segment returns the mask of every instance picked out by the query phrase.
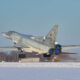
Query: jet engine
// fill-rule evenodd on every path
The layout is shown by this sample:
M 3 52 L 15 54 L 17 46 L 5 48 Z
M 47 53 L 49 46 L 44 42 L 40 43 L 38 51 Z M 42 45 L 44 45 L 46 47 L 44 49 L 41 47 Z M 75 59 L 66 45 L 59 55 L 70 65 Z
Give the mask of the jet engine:
M 59 55 L 60 54 L 62 50 L 62 46 L 60 44 L 56 44 L 58 45 L 55 45 L 55 55 Z
M 60 54 L 62 50 L 62 46 L 60 44 L 56 44 L 55 47 L 56 48 L 53 48 L 49 49 L 48 53 L 46 55 L 46 53 L 42 55 L 45 57 L 51 57 L 51 55 L 59 55 Z

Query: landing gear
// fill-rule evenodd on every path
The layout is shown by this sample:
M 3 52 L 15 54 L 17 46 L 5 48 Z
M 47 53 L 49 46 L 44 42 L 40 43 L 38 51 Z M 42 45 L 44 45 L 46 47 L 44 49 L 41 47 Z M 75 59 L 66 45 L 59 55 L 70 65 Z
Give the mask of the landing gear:
M 43 57 L 51 57 L 51 55 L 49 54 L 45 54 L 47 53 L 43 54 Z
M 25 58 L 27 56 L 24 54 L 20 54 L 18 55 L 19 59 Z
M 54 54 L 54 50 L 55 49 L 51 48 L 48 53 L 43 54 L 44 57 L 50 57 Z
M 18 46 L 18 51 L 23 52 L 22 48 L 19 48 Z
M 18 53 L 18 58 L 21 59 L 26 57 L 24 53 L 23 52 L 22 48 L 18 47 L 19 55 Z
M 52 61 L 53 53 L 54 55 L 54 50 L 55 49 L 51 48 L 48 53 L 44 53 L 43 56 L 45 60 L 45 62 L 51 62 Z
M 13 43 L 16 44 L 16 42 Z

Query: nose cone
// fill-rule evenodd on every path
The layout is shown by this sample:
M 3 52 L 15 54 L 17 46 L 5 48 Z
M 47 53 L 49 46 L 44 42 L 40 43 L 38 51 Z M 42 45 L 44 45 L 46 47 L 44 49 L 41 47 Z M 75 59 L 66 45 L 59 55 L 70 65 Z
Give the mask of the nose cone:
M 6 32 L 2 32 L 2 34 L 4 37 L 9 38 L 9 36 Z

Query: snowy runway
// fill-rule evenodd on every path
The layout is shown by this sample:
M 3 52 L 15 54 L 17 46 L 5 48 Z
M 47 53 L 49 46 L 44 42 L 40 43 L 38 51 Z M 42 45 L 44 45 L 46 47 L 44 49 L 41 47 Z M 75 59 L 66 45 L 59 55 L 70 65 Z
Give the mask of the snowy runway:
M 8 68 L 10 67 L 6 68 L 7 67 L 3 68 L 0 68 L 0 80 L 80 80 L 80 69 L 78 68 Z
M 0 67 L 8 67 L 21 68 L 80 68 L 80 62 L 50 62 L 49 64 L 49 62 L 35 63 L 25 63 L 11 62 L 12 63 L 8 62 L 2 62 L 1 64 L 0 62 Z
M 0 63 L 0 80 L 80 80 L 80 63 Z

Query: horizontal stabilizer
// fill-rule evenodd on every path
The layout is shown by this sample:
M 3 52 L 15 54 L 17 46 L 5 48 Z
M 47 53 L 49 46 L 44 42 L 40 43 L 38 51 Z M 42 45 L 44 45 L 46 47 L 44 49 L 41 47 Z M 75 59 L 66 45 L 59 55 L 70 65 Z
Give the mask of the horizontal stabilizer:
M 62 46 L 62 50 L 63 52 L 67 50 L 72 49 L 80 48 L 80 45 L 71 45 L 67 46 Z

